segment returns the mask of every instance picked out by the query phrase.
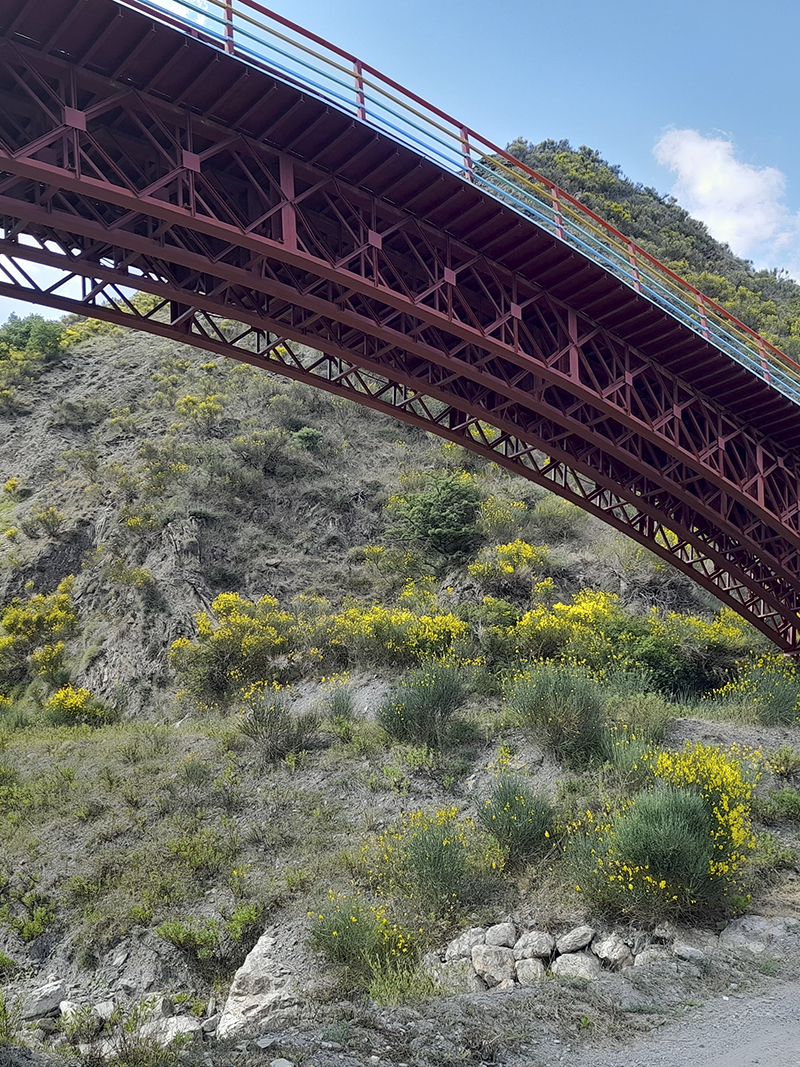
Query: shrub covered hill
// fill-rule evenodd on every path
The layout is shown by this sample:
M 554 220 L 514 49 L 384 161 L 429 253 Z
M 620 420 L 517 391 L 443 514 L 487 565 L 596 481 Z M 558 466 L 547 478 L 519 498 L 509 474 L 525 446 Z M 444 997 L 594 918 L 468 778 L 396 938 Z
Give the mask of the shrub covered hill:
M 763 902 L 797 909 L 799 676 L 754 630 L 657 558 L 549 493 L 449 443 L 316 390 L 172 343 L 90 320 L 11 317 L 0 330 L 0 977 L 0 1044 L 44 1042 L 72 1056 L 112 1055 L 111 1022 L 91 1011 L 26 1023 L 25 993 L 55 973 L 78 1003 L 114 998 L 124 1016 L 155 991 L 170 993 L 185 1013 L 214 1014 L 246 953 L 266 928 L 299 969 L 299 1010 L 341 1024 L 356 1003 L 421 1002 L 438 988 L 418 960 L 462 926 L 508 915 L 558 931 L 579 914 L 595 922 L 635 924 L 645 935 L 664 919 L 711 923 Z M 673 202 L 628 181 L 590 149 L 519 141 L 511 151 L 569 190 L 788 352 L 800 357 L 800 286 L 737 259 Z

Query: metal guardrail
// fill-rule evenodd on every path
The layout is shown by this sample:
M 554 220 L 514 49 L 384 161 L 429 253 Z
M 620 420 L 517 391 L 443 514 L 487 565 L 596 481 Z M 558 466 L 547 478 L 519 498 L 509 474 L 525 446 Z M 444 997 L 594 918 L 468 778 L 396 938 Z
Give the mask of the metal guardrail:
M 800 365 L 622 234 L 564 190 L 515 159 L 510 154 L 349 53 L 252 0 L 118 0 L 126 6 L 139 10 L 326 100 L 334 106 L 399 141 L 446 170 L 474 184 L 590 258 L 707 340 L 743 367 L 800 406 Z

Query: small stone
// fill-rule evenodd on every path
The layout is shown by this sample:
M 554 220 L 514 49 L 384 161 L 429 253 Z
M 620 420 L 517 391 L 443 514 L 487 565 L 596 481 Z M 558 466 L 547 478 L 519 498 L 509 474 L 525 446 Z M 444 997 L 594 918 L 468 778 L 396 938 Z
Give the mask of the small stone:
M 155 998 L 152 1003 L 152 1007 L 150 1012 L 151 1018 L 169 1018 L 173 1016 L 175 1012 L 174 1004 L 170 997 L 162 995 Z
M 81 1007 L 77 1002 L 66 1000 L 60 1002 L 59 1007 L 60 1013 L 62 1018 L 67 1021 L 71 1020 L 80 1011 Z
M 92 1007 L 94 1011 L 104 1022 L 108 1022 L 116 1008 L 116 1003 L 111 999 L 99 1002 Z
M 504 992 L 513 990 L 517 987 L 513 978 L 507 978 L 502 980 L 494 987 L 494 991 L 499 991 Z
M 691 962 L 682 961 L 679 965 L 679 974 L 686 977 L 697 979 L 701 977 L 701 970 Z
M 553 963 L 551 969 L 555 976 L 561 978 L 578 978 L 588 980 L 593 980 L 597 978 L 601 969 L 600 961 L 592 954 L 584 952 L 562 954 Z
M 282 1058 L 277 1058 L 271 1061 L 270 1067 L 294 1067 L 293 1063 L 287 1059 L 280 1057 Z
M 507 979 L 515 980 L 515 963 L 513 951 L 509 948 L 484 945 L 476 945 L 472 951 L 472 963 L 478 976 L 484 980 L 490 988 Z
M 556 942 L 556 950 L 561 954 L 573 953 L 587 946 L 595 936 L 595 928 L 587 925 L 583 925 L 572 930 L 561 936 Z
M 516 961 L 516 974 L 517 980 L 520 986 L 527 987 L 532 986 L 539 982 L 544 980 L 546 973 L 545 967 L 541 959 L 535 958 L 523 958 Z
M 686 961 L 691 960 L 703 960 L 707 957 L 704 950 L 696 946 L 683 941 L 676 940 L 673 944 L 673 954 L 679 958 Z
M 549 958 L 552 954 L 555 947 L 555 940 L 552 935 L 543 931 L 534 930 L 526 933 L 521 936 L 514 946 L 514 955 L 517 960 L 532 958 Z
M 445 962 L 471 957 L 472 950 L 475 946 L 484 944 L 486 933 L 483 927 L 475 927 L 466 931 L 453 940 L 447 947 L 445 951 Z
M 169 1046 L 178 1037 L 191 1037 L 200 1040 L 202 1032 L 200 1020 L 183 1016 L 153 1018 L 142 1027 L 143 1035 L 150 1038 L 165 1047 Z
M 513 947 L 517 939 L 516 930 L 514 924 L 510 922 L 501 922 L 490 927 L 486 930 L 485 939 L 485 943 L 490 946 L 499 947 Z
M 203 1020 L 201 1026 L 203 1033 L 212 1033 L 216 1031 L 221 1014 L 217 1013 Z
M 255 1044 L 259 1049 L 263 1050 L 271 1048 L 277 1043 L 275 1038 L 265 1035 L 263 1035 L 256 1039 Z

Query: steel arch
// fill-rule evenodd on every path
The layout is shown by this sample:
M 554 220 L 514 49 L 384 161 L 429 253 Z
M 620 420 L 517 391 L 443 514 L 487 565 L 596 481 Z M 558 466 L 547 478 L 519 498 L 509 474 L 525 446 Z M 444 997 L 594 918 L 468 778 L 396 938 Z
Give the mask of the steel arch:
M 594 264 L 454 176 L 438 172 L 408 150 L 307 99 L 298 90 L 266 78 L 267 103 L 252 104 L 270 119 L 258 138 L 190 107 L 191 90 L 204 71 L 179 34 L 160 28 L 178 66 L 192 60 L 195 76 L 169 101 L 152 86 L 132 84 L 128 57 L 114 75 L 92 62 L 5 32 L 0 55 L 0 204 L 3 292 L 174 337 L 304 380 L 415 423 L 485 454 L 593 512 L 666 558 L 744 615 L 787 651 L 797 651 L 800 590 L 800 430 L 794 405 L 725 360 L 717 350 Z M 143 315 L 125 296 L 133 288 L 161 297 L 159 314 Z M 40 263 L 60 271 L 60 279 L 42 290 L 24 264 Z M 77 276 L 85 282 L 81 300 L 64 295 L 64 282 Z M 119 7 L 108 0 L 91 0 L 98 10 Z

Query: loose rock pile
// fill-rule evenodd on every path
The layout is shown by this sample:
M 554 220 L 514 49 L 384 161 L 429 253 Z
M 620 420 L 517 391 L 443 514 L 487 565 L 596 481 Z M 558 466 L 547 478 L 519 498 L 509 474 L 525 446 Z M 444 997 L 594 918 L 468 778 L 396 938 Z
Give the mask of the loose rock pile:
M 513 922 L 505 921 L 487 927 L 474 927 L 461 934 L 439 952 L 428 953 L 422 960 L 423 968 L 444 993 L 482 992 L 488 989 L 501 991 L 532 986 L 550 974 L 556 978 L 595 980 L 605 971 L 619 971 L 669 960 L 679 961 L 689 977 L 697 964 L 719 949 L 737 952 L 762 953 L 770 943 L 783 936 L 792 925 L 799 925 L 796 919 L 745 916 L 728 924 L 722 932 L 699 930 L 680 935 L 670 923 L 662 924 L 650 934 L 640 931 L 602 931 L 590 925 L 580 925 L 558 936 L 542 930 L 519 931 Z

